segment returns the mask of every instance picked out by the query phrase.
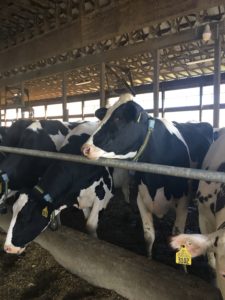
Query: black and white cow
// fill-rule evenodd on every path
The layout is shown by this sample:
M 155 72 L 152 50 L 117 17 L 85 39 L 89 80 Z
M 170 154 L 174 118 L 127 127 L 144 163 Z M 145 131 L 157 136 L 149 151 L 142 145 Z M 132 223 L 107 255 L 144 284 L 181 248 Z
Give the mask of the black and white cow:
M 3 132 L 0 132 L 1 136 L 1 146 L 16 147 L 18 144 L 21 136 L 23 132 L 33 121 L 28 119 L 21 119 L 16 121 L 13 124 L 5 130 L 3 128 Z M 0 162 L 7 157 L 8 154 L 1 152 L 0 153 Z
M 58 151 L 70 129 L 70 126 L 59 121 L 47 120 L 36 121 L 23 120 L 14 124 L 18 124 L 19 122 L 20 126 L 18 126 L 14 125 L 11 136 L 6 135 L 7 146 L 9 143 L 10 138 L 10 146 L 16 145 L 17 147 L 31 149 L 50 151 Z M 5 196 L 6 188 L 12 191 L 16 191 L 22 188 L 30 188 L 34 186 L 51 161 L 50 159 L 14 154 L 9 154 L 0 164 L 0 177 L 1 189 L 0 193 L 1 201 Z M 77 125 L 73 124 L 72 127 Z
M 178 249 L 183 245 L 185 245 L 193 257 L 199 256 L 208 252 L 209 263 L 214 269 L 216 268 L 218 286 L 221 290 L 224 298 L 225 296 L 225 184 L 205 181 L 200 181 L 196 196 L 197 196 L 199 212 L 199 221 L 200 229 L 202 234 L 183 234 L 173 237 L 171 244 L 173 248 Z M 225 172 L 225 134 L 219 136 L 217 140 L 212 144 L 203 162 L 202 168 L 206 170 Z
M 87 230 L 95 236 L 98 222 L 99 212 L 106 207 L 113 194 L 113 185 L 112 174 L 113 170 L 104 167 L 94 166 L 86 164 L 75 163 L 64 161 L 53 162 L 41 179 L 34 188 L 20 195 L 19 199 L 15 203 L 13 207 L 13 215 L 8 232 L 4 248 L 7 253 L 20 253 L 24 250 L 26 245 L 41 233 L 49 224 L 51 213 L 56 210 L 60 211 L 65 208 L 74 206 L 84 210 L 87 221 Z M 93 123 L 87 122 L 76 127 L 67 137 L 60 151 L 64 153 L 81 154 L 80 148 L 97 127 L 97 123 Z
M 0 144 L 1 144 L 6 135 L 9 128 L 9 127 L 4 126 L 0 126 Z
M 144 109 L 132 100 L 131 94 L 125 94 L 120 97 L 118 102 L 108 110 L 99 127 L 95 132 L 82 147 L 83 154 L 90 159 L 98 159 L 99 157 L 125 159 L 138 159 L 138 161 L 158 164 L 169 165 L 180 167 L 190 167 L 191 163 L 198 165 L 203 159 L 213 139 L 213 130 L 210 124 L 183 124 L 173 123 L 163 119 L 156 119 L 148 116 Z M 189 182 L 187 179 L 148 173 L 137 172 L 137 177 L 139 184 L 139 189 L 137 201 L 142 220 L 145 239 L 147 243 L 147 249 L 150 257 L 152 248 L 155 237 L 155 233 L 153 223 L 153 214 L 159 217 L 165 215 L 170 207 L 175 205 L 176 217 L 173 232 L 184 232 L 188 205 L 190 196 L 189 191 Z

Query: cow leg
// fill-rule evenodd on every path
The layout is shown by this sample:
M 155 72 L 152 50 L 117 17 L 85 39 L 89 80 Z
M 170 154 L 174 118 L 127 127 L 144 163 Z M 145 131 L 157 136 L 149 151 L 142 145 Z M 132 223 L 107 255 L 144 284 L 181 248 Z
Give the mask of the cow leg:
M 189 197 L 188 196 L 184 196 L 178 199 L 175 199 L 176 206 L 175 211 L 176 209 L 176 217 L 172 232 L 173 235 L 178 235 L 176 234 L 184 233 L 185 226 L 187 217 L 189 201 Z
M 122 185 L 122 190 L 124 197 L 125 201 L 128 203 L 130 203 L 129 196 L 130 198 L 130 190 L 129 185 L 130 184 L 126 183 Z
M 95 199 L 92 209 L 90 210 L 90 214 L 87 220 L 86 224 L 86 228 L 89 234 L 94 237 L 97 237 L 97 229 L 99 217 L 99 211 L 102 209 L 101 204 L 99 199 L 97 199 L 96 201 Z
M 91 208 L 89 206 L 88 208 L 84 208 L 82 209 L 84 216 L 84 217 L 86 221 L 89 217 L 91 212 Z
M 155 238 L 155 232 L 153 222 L 153 218 L 152 213 L 150 210 L 150 208 L 152 201 L 146 186 L 142 184 L 139 187 L 138 197 L 137 198 L 137 202 L 141 217 L 143 226 L 144 236 L 147 248 L 147 253 L 149 258 L 153 257 L 152 256 L 152 248 Z
M 214 231 L 216 227 L 215 220 L 215 218 L 210 209 L 211 208 L 207 206 L 209 205 L 201 204 L 200 201 L 198 206 L 199 214 L 199 224 L 200 230 L 202 234 L 208 234 Z M 216 268 L 216 262 L 215 258 L 214 251 L 210 250 L 207 251 L 208 262 L 211 267 L 215 270 Z

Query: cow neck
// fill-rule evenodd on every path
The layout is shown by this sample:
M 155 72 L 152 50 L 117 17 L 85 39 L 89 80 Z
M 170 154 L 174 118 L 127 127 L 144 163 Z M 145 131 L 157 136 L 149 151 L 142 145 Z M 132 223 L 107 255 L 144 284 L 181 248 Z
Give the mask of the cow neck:
M 146 135 L 142 145 L 141 146 L 138 151 L 134 158 L 132 160 L 135 162 L 137 162 L 142 155 L 144 151 L 145 150 L 150 138 L 152 133 L 154 129 L 155 123 L 155 119 L 149 118 L 148 119 L 148 127 Z
M 36 185 L 34 188 L 34 190 L 40 194 L 43 200 L 47 202 L 52 204 L 54 201 L 54 200 L 50 195 L 50 194 L 44 192 L 44 191 L 40 186 Z

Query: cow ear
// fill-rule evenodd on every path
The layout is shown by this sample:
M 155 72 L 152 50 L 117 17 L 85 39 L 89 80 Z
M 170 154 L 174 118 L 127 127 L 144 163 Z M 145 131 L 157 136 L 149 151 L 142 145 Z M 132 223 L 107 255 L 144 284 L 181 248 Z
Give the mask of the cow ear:
M 102 120 L 105 116 L 107 112 L 107 108 L 103 107 L 104 108 L 100 108 L 95 111 L 95 116 L 100 120 Z
M 179 235 L 174 237 L 173 236 L 170 244 L 173 249 L 180 249 L 181 246 L 186 246 L 187 249 L 193 258 L 194 257 L 204 254 L 206 252 L 210 245 L 210 241 L 208 239 L 207 235 L 199 234 L 181 234 Z
M 140 114 L 140 111 L 139 113 L 135 104 L 133 101 L 130 101 L 130 102 L 126 104 L 124 112 L 125 117 L 127 121 L 134 121 L 136 122 L 138 118 L 138 113 Z

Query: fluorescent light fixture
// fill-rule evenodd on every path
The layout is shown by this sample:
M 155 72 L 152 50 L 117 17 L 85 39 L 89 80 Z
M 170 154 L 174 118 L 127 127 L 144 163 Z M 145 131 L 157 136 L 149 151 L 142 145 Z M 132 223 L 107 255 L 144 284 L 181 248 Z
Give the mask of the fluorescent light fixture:
M 199 60 L 194 61 L 186 62 L 186 65 L 192 65 L 201 63 L 213 61 L 215 59 L 213 58 L 209 58 L 205 59 Z
M 91 83 L 91 80 L 87 81 L 81 82 L 74 84 L 77 86 L 83 85 Z

